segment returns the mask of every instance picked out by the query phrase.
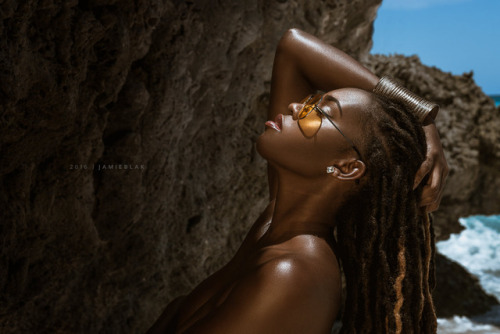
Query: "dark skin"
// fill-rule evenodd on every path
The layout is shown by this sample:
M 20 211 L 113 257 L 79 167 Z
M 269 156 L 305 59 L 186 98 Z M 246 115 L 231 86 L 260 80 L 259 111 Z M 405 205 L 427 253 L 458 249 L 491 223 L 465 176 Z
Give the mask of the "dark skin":
M 342 107 L 342 111 L 332 99 L 324 98 L 320 105 L 347 137 L 360 144 L 360 124 L 368 106 L 373 105 L 374 99 L 370 92 L 380 79 L 343 52 L 322 42 L 315 37 L 293 28 L 284 35 L 277 49 L 274 65 L 268 119 L 272 121 L 257 142 L 257 150 L 269 163 L 270 203 L 253 225 L 238 251 L 229 263 L 201 283 L 187 296 L 176 299 L 169 305 L 148 333 L 329 333 L 341 306 L 341 276 L 332 238 L 336 213 L 342 205 L 345 193 L 356 188 L 356 179 L 362 182 L 367 168 L 343 136 L 325 119 L 314 138 L 306 138 L 297 124 L 297 114 L 303 106 L 298 101 L 317 90 L 326 91 L 325 97 L 336 98 Z M 428 146 L 427 158 L 415 177 L 415 187 L 429 173 L 428 184 L 424 187 L 421 204 L 429 213 L 438 208 L 448 169 L 435 125 L 429 121 L 424 127 Z M 337 172 L 328 174 L 324 171 L 327 166 L 334 166 Z

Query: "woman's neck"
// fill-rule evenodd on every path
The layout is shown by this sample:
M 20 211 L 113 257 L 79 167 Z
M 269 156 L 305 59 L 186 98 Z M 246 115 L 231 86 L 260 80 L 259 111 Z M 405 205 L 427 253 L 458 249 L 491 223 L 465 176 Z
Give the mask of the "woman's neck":
M 262 240 L 267 244 L 278 244 L 295 236 L 307 234 L 314 235 L 324 239 L 330 239 L 335 225 L 334 218 L 342 198 L 341 198 L 343 191 L 335 191 L 340 190 L 335 181 L 326 174 L 322 176 L 314 178 L 300 176 L 290 172 L 284 171 L 279 171 L 279 183 L 274 211 L 271 223 Z

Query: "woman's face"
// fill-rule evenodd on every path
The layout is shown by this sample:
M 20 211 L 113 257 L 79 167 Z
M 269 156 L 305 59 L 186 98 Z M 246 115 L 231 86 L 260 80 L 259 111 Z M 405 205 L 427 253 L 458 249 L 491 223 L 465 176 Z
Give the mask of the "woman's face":
M 259 138 L 257 142 L 257 149 L 260 154 L 273 165 L 290 170 L 304 176 L 316 176 L 326 174 L 326 167 L 331 165 L 337 159 L 353 157 L 360 159 L 350 144 L 334 126 L 323 115 L 320 128 L 313 137 L 306 137 L 298 125 L 298 114 L 304 105 L 300 103 L 291 103 L 289 107 L 290 115 L 278 115 L 273 122 L 266 122 L 266 130 Z M 356 89 L 340 89 L 325 93 L 319 106 L 332 120 L 345 135 L 353 141 L 355 145 L 359 148 L 360 129 L 361 119 L 367 104 L 372 102 L 369 93 Z M 339 102 L 341 110 L 335 100 L 335 99 Z

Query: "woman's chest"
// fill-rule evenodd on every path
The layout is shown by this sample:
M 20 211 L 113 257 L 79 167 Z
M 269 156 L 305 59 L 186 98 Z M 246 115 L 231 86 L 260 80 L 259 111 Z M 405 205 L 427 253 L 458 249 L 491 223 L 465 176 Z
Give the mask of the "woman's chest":
M 203 318 L 214 315 L 225 301 L 234 288 L 240 282 L 256 271 L 263 263 L 276 256 L 276 252 L 258 251 L 258 250 L 251 253 L 242 254 L 218 271 L 199 284 L 185 299 L 177 315 L 178 332 L 182 332 L 185 329 L 190 327 Z
M 229 264 L 224 267 L 206 279 L 201 283 L 187 296 L 179 310 L 177 316 L 177 332 L 181 332 L 190 327 L 200 320 L 215 313 L 219 307 L 223 304 L 234 287 L 249 269 L 250 266 L 241 266 Z

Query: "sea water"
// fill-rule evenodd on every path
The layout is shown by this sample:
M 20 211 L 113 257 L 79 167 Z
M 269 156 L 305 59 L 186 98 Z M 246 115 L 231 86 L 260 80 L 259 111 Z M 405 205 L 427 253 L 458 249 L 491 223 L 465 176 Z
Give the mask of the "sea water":
M 490 95 L 490 97 L 494 100 L 495 104 L 495 106 L 499 106 L 500 104 L 500 95 Z
M 500 300 L 500 215 L 493 216 L 473 216 L 466 218 L 462 218 L 458 221 L 465 228 L 460 234 L 452 234 L 448 240 L 437 243 L 437 248 L 439 252 L 464 266 L 467 270 L 478 278 L 484 290 L 495 297 Z M 480 333 L 489 334 L 500 333 L 500 307 L 496 307 L 485 315 L 469 318 L 461 316 L 457 316 L 447 319 L 438 319 L 438 334 L 457 333 Z

